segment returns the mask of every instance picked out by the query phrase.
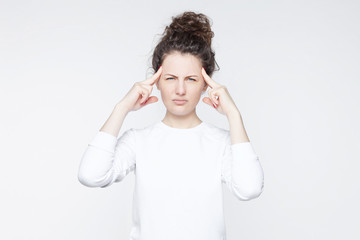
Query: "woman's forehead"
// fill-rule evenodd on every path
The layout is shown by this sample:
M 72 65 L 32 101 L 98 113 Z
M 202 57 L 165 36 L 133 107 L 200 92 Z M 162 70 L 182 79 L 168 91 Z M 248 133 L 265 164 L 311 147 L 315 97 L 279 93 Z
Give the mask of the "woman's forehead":
M 183 67 L 191 68 L 191 67 L 195 69 L 199 67 L 201 68 L 201 61 L 195 56 L 191 54 L 183 54 L 177 53 L 173 53 L 166 56 L 162 64 L 163 67 L 166 68 L 178 68 L 182 66 Z
M 162 75 L 167 76 L 179 77 L 179 75 L 174 74 L 170 73 L 166 73 Z M 200 77 L 198 75 L 194 73 L 195 74 L 191 74 L 184 76 L 187 77 Z

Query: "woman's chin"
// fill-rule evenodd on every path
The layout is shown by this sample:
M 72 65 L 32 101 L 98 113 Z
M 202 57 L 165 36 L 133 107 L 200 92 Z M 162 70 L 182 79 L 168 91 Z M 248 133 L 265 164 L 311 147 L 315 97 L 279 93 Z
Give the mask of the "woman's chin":
M 187 109 L 178 107 L 172 107 L 167 109 L 167 110 L 169 110 L 167 111 L 174 115 L 185 116 L 183 115 L 187 115 L 192 112 Z

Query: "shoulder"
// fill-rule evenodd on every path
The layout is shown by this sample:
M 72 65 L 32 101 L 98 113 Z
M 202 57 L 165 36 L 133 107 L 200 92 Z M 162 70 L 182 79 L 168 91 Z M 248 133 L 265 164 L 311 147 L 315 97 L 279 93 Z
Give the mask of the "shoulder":
M 204 132 L 206 137 L 210 138 L 215 141 L 219 141 L 223 143 L 225 141 L 230 137 L 230 131 L 226 129 L 222 128 L 210 123 L 206 122 L 204 122 Z
M 140 138 L 143 137 L 148 136 L 148 135 L 156 130 L 158 126 L 159 125 L 155 122 L 142 127 L 132 127 L 126 130 L 124 133 L 131 135 L 137 138 L 140 137 Z

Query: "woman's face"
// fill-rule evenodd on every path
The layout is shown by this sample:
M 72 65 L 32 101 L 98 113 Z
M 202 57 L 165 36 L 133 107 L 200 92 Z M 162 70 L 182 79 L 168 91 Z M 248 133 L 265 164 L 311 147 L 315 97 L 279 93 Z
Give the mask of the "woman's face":
M 174 52 L 173 54 L 167 55 L 163 61 L 162 66 L 163 69 L 160 78 L 156 84 L 161 93 L 162 100 L 168 111 L 176 115 L 186 115 L 194 111 L 200 99 L 202 91 L 206 91 L 207 87 L 201 73 L 202 67 L 202 63 L 198 58 L 191 54 L 182 54 L 179 52 Z M 186 101 L 182 104 L 174 99 L 184 100 Z

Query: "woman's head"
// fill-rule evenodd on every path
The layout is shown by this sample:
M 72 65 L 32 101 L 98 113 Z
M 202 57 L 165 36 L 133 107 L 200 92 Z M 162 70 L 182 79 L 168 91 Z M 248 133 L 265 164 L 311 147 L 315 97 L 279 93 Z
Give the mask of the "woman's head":
M 166 56 L 174 52 L 187 53 L 191 54 L 199 58 L 208 75 L 211 77 L 215 69 L 215 64 L 217 65 L 215 58 L 215 54 L 211 47 L 211 44 L 214 33 L 212 32 L 210 22 L 207 16 L 201 13 L 189 12 L 185 12 L 175 17 L 172 17 L 172 23 L 168 26 L 166 26 L 163 34 L 152 55 L 152 67 L 155 72 L 162 64 Z
M 162 99 L 168 110 L 177 115 L 185 115 L 193 113 L 202 93 L 206 91 L 207 85 L 203 78 L 201 71 L 203 66 L 210 77 L 215 69 L 216 62 L 214 57 L 215 55 L 211 48 L 211 38 L 215 35 L 211 30 L 209 20 L 204 14 L 191 12 L 183 12 L 185 13 L 172 18 L 172 23 L 166 27 L 163 36 L 154 51 L 152 58 L 152 66 L 155 71 L 162 65 L 162 74 L 156 85 L 161 92 Z M 174 103 L 173 99 L 184 99 L 188 101 L 182 105 Z

